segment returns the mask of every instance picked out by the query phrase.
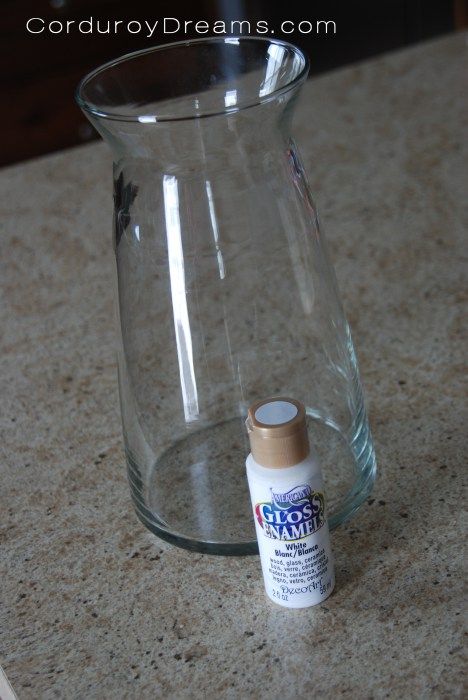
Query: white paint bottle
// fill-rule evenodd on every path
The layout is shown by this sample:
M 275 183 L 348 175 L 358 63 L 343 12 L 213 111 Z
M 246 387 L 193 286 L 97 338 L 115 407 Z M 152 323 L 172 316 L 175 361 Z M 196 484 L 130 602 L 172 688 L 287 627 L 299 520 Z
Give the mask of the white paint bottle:
M 291 608 L 308 607 L 322 602 L 332 593 L 334 586 L 334 571 L 320 465 L 316 457 L 311 451 L 307 432 L 305 408 L 298 400 L 280 397 L 258 401 L 250 407 L 246 424 L 250 440 L 251 452 L 246 461 L 247 472 L 266 593 L 270 599 L 280 605 Z

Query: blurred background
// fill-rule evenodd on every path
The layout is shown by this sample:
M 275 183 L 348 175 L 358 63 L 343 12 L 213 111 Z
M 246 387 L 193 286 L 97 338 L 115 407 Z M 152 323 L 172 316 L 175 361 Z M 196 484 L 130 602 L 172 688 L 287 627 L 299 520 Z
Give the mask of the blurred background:
M 302 20 L 333 20 L 336 24 L 336 34 L 302 34 L 298 31 L 287 35 L 277 32 L 275 36 L 295 43 L 307 52 L 311 59 L 311 76 L 385 52 L 468 27 L 467 0 L 316 0 L 300 0 L 287 3 L 274 3 L 269 0 L 203 0 L 189 2 L 182 0 L 155 2 L 151 0 L 134 0 L 130 3 L 119 0 L 2 0 L 3 19 L 1 33 L 1 50 L 4 54 L 4 70 L 1 96 L 4 131 L 0 152 L 0 164 L 5 165 L 89 141 L 97 136 L 74 102 L 74 92 L 77 84 L 84 74 L 102 63 L 128 52 L 163 43 L 201 36 L 192 30 L 165 35 L 159 26 L 150 39 L 145 32 L 133 35 L 125 30 L 114 34 L 80 34 L 77 30 L 53 35 L 47 31 L 34 35 L 26 31 L 26 22 L 32 17 L 42 18 L 47 25 L 50 21 L 111 20 L 150 22 L 167 17 L 183 20 L 205 20 L 212 25 L 214 21 L 250 20 L 255 35 L 255 22 L 266 19 L 270 26 L 279 27 L 285 19 L 297 24 Z

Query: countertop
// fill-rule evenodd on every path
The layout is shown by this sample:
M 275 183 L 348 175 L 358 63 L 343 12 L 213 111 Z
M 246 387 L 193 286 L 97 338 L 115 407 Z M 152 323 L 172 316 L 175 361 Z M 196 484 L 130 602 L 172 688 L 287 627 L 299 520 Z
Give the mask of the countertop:
M 466 229 L 466 131 L 461 130 L 468 111 L 465 72 L 466 36 L 449 36 L 308 81 L 296 117 L 296 133 L 327 238 L 356 344 L 377 451 L 379 474 L 373 495 L 353 520 L 332 534 L 337 576 L 336 592 L 323 604 L 302 612 L 283 610 L 265 602 L 258 557 L 227 558 L 190 553 L 160 541 L 139 524 L 131 505 L 124 466 L 114 352 L 111 166 L 109 150 L 99 142 L 1 171 L 2 274 L 1 341 L 2 424 L 1 511 L 1 662 L 20 700 L 28 698 L 270 698 L 312 695 L 330 698 L 462 697 L 462 485 L 465 441 L 463 303 L 463 240 Z

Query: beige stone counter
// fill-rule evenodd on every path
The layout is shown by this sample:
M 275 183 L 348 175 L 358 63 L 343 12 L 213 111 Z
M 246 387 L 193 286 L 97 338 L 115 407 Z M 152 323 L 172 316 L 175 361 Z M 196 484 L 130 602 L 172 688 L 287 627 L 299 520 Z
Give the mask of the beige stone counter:
M 5 170 L 1 173 L 2 276 L 1 339 L 2 428 L 1 505 L 1 662 L 19 698 L 278 698 L 282 697 L 419 698 L 462 698 L 461 658 L 462 566 L 461 482 L 466 462 L 463 452 L 466 430 L 462 383 L 467 341 L 463 339 L 463 253 L 466 248 L 466 125 L 465 36 L 454 35 L 309 81 L 297 117 L 297 134 L 331 250 L 359 356 L 379 462 L 379 478 L 372 498 L 349 524 L 333 533 L 337 573 L 336 592 L 325 604 L 302 613 L 272 607 L 264 601 L 258 557 L 224 558 L 190 553 L 163 543 L 146 531 L 133 513 L 125 475 L 114 359 L 112 277 L 110 156 L 103 144 L 93 144 Z

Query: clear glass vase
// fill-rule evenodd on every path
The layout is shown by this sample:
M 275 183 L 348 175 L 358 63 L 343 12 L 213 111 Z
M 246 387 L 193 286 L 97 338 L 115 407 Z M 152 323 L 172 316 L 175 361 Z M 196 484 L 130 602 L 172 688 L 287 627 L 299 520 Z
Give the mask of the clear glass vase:
M 308 61 L 298 49 L 284 42 L 250 38 L 212 38 L 173 44 L 137 52 L 105 65 L 83 79 L 77 93 L 78 104 L 111 147 L 114 155 L 114 232 L 121 339 L 118 363 L 124 438 L 131 493 L 138 516 L 147 527 L 162 538 L 194 550 L 226 554 L 257 552 L 244 463 L 249 450 L 244 422 L 248 406 L 255 400 L 274 395 L 292 396 L 306 404 L 311 442 L 322 460 L 332 528 L 353 514 L 369 493 L 375 477 L 375 460 L 352 341 L 300 158 L 291 135 L 291 113 L 308 71 Z

